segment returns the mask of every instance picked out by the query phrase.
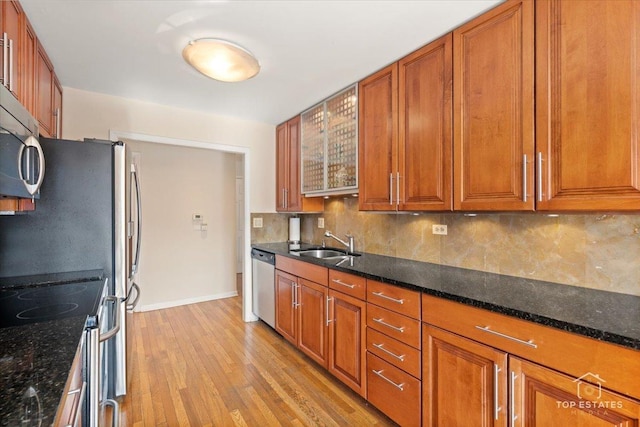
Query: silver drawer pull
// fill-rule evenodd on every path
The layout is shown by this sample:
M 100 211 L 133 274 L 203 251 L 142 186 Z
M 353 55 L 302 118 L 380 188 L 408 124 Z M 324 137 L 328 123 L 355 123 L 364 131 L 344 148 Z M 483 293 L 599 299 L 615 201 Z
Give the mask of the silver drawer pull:
M 393 329 L 399 332 L 403 333 L 405 328 L 404 326 L 402 327 L 398 327 L 385 322 L 383 319 L 379 318 L 373 318 L 374 321 L 385 326 Z
M 342 280 L 336 279 L 332 279 L 333 282 L 346 287 L 353 289 L 357 286 L 350 284 L 340 281 Z
M 491 334 L 523 344 L 529 346 L 533 348 L 537 348 L 537 346 L 533 341 L 532 339 L 527 341 L 510 336 L 493 330 L 491 330 L 489 326 L 482 326 L 476 325 L 475 327 L 478 329 Z
M 398 384 L 386 377 L 382 374 L 383 370 L 382 369 L 378 371 L 372 369 L 372 372 L 392 385 L 402 391 L 404 391 L 404 383 Z
M 385 295 L 381 292 L 373 292 L 373 295 L 389 300 L 397 303 L 402 304 L 404 303 L 404 299 L 396 299 Z
M 378 344 L 374 343 L 373 345 L 377 348 L 395 358 L 401 361 L 404 361 L 405 355 L 397 355 L 394 353 L 386 349 L 383 344 Z

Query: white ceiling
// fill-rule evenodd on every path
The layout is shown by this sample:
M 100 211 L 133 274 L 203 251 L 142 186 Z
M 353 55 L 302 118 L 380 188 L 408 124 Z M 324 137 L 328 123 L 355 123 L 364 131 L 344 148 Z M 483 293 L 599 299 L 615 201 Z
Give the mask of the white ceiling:
M 461 23 L 495 5 L 501 0 L 355 0 L 348 1 L 238 0 L 220 1 L 148 0 L 21 0 L 24 9 L 53 63 L 60 82 L 64 86 L 274 124 L 284 121 L 337 91 L 357 81 L 454 28 Z M 261 72 L 251 80 L 239 83 L 222 83 L 206 78 L 185 64 L 180 53 L 190 39 L 213 37 L 234 41 L 254 53 L 261 65 Z

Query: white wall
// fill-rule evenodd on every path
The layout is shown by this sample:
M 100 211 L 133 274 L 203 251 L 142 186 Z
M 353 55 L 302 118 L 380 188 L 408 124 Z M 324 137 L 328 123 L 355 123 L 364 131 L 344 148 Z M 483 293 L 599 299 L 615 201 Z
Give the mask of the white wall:
M 245 147 L 250 148 L 250 182 L 249 207 L 252 212 L 275 212 L 275 125 L 243 120 L 231 117 L 208 114 L 156 104 L 64 87 L 63 100 L 63 137 L 67 139 L 81 139 L 87 137 L 108 139 L 110 130 L 137 133 L 171 138 Z
M 120 134 L 135 134 L 140 140 L 147 141 L 159 140 L 163 138 L 239 147 L 238 152 L 246 153 L 249 162 L 246 178 L 248 182 L 246 196 L 250 211 L 265 212 L 275 212 L 275 126 L 236 118 L 209 114 L 96 93 L 65 87 L 63 97 L 63 137 L 67 139 L 97 138 L 108 139 L 110 131 Z M 177 230 L 164 229 L 156 224 L 153 234 L 145 227 L 141 254 L 140 275 L 138 279 L 144 288 L 139 307 L 146 308 L 158 308 L 184 302 L 190 302 L 224 295 L 228 286 L 235 286 L 235 276 L 230 280 L 222 277 L 220 271 L 226 272 L 228 267 L 235 274 L 235 240 L 233 236 L 223 238 L 214 234 L 214 222 L 227 226 L 229 221 L 215 219 L 208 214 L 209 231 L 207 243 L 213 244 L 213 252 L 229 254 L 232 258 L 229 265 L 226 260 L 214 270 L 200 271 L 199 263 L 209 264 L 213 262 L 211 257 L 199 258 L 200 253 L 185 257 L 178 246 L 166 242 L 175 236 L 184 237 L 185 231 L 181 231 L 177 223 L 184 218 L 185 212 L 174 212 Z M 250 262 L 245 262 L 244 279 L 243 320 L 252 320 L 250 291 L 251 277 Z M 157 201 L 142 200 L 145 211 L 166 209 L 171 202 L 172 194 L 167 192 L 156 195 Z M 218 199 L 215 206 L 231 207 L 233 216 L 235 184 L 232 180 L 231 185 L 223 187 L 231 191 L 226 200 Z M 235 158 L 223 162 L 224 168 L 231 167 L 230 176 L 235 180 Z M 165 164 L 164 171 L 155 171 L 159 180 L 165 172 L 170 172 L 174 165 L 172 161 Z M 207 279 L 224 283 L 220 289 L 206 282 Z M 194 200 L 190 199 L 185 202 L 190 217 Z M 143 158 L 141 167 L 146 169 L 152 161 L 148 158 Z M 143 138 L 144 134 L 160 138 Z M 250 250 L 245 247 L 245 259 Z M 235 227 L 231 226 L 229 230 L 235 233 Z M 192 280 L 197 269 L 196 282 Z M 147 224 L 155 221 L 150 219 Z
M 134 151 L 140 153 L 139 167 L 143 200 L 143 244 L 137 281 L 145 286 L 140 299 L 141 311 L 176 305 L 236 295 L 235 245 L 236 223 L 235 200 L 235 155 L 211 150 L 131 141 L 127 141 Z M 193 213 L 201 213 L 208 228 L 205 232 L 196 229 L 192 217 Z

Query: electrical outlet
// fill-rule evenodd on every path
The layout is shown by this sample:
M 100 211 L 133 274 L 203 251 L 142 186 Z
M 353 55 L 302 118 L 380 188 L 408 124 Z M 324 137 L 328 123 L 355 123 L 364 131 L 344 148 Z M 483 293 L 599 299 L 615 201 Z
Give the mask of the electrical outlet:
M 324 229 L 325 227 L 325 223 L 324 218 L 318 218 L 318 228 L 320 229 Z
M 253 228 L 262 228 L 263 226 L 263 218 L 261 217 L 255 217 L 257 218 L 253 218 Z
M 435 224 L 433 225 L 432 226 L 432 233 L 435 235 L 447 235 L 447 225 Z

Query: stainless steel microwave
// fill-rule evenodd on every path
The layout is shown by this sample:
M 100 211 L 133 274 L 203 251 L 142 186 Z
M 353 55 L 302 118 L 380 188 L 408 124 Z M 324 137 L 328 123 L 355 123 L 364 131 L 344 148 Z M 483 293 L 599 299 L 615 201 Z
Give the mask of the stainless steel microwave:
M 38 123 L 4 85 L 0 85 L 0 196 L 7 196 L 29 198 L 39 198 L 39 190 L 45 175 L 45 159 L 38 138 Z

